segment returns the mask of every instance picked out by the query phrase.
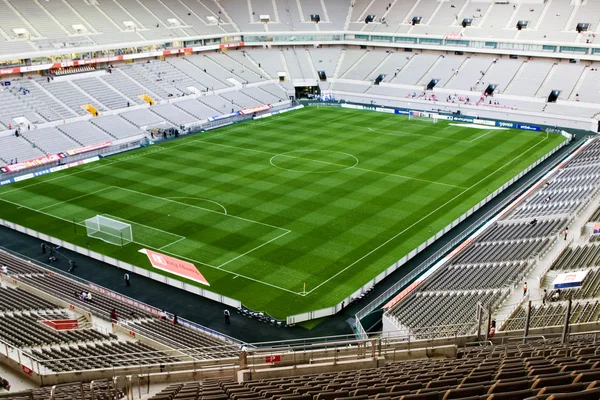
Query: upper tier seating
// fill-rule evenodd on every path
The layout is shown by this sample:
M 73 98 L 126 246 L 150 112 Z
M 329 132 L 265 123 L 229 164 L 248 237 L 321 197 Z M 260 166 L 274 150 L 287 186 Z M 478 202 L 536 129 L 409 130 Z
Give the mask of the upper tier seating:
M 391 2 L 387 0 L 360 1 L 342 0 L 304 0 L 299 2 L 256 0 L 240 3 L 234 0 L 179 0 L 166 3 L 156 0 L 149 0 L 145 3 L 137 0 L 128 0 L 118 3 L 102 1 L 90 6 L 75 0 L 60 2 L 28 2 L 10 0 L 0 6 L 0 23 L 4 34 L 0 36 L 0 53 L 32 52 L 40 49 L 128 43 L 145 40 L 168 40 L 241 32 L 296 31 L 308 32 L 349 30 L 354 31 L 404 33 L 444 36 L 449 33 L 460 33 L 463 37 L 520 39 L 525 40 L 571 42 L 593 40 L 592 32 L 579 34 L 575 30 L 578 23 L 593 23 L 600 18 L 600 8 L 595 1 L 575 2 L 568 0 L 555 0 L 542 3 L 532 0 L 516 4 L 500 2 L 491 4 L 475 0 L 453 0 L 452 4 L 435 0 L 411 0 Z M 17 36 L 18 29 L 25 29 L 32 41 L 25 41 Z M 519 20 L 529 21 L 528 27 L 520 31 L 516 26 Z M 270 15 L 270 22 L 266 25 L 258 20 L 261 15 Z M 472 19 L 472 25 L 464 28 L 460 24 L 464 18 Z M 321 20 L 319 24 L 310 21 L 311 14 L 318 14 Z M 366 15 L 374 15 L 373 23 L 365 24 Z M 420 24 L 412 25 L 412 17 L 421 17 Z

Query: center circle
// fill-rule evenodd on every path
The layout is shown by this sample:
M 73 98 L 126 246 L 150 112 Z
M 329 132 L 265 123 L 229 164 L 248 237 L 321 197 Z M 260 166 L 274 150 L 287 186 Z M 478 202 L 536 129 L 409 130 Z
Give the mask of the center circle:
M 274 167 L 285 171 L 305 173 L 328 173 L 337 172 L 353 168 L 360 162 L 356 157 L 351 154 L 337 151 L 307 149 L 305 150 L 296 150 L 278 154 L 270 158 L 270 164 Z

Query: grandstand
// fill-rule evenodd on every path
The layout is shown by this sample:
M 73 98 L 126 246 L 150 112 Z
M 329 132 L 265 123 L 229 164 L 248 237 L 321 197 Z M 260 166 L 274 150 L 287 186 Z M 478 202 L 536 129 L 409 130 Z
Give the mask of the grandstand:
M 125 151 L 147 148 L 147 168 L 156 182 L 168 180 L 162 142 L 292 110 L 296 107 L 344 106 L 386 113 L 405 113 L 421 131 L 406 143 L 422 161 L 429 159 L 425 144 L 443 129 L 456 141 L 455 123 L 563 135 L 570 143 L 555 149 L 501 188 L 486 187 L 488 197 L 436 234 L 429 225 L 429 240 L 412 243 L 413 252 L 343 291 L 350 293 L 317 309 L 278 320 L 212 288 L 193 285 L 187 279 L 137 267 L 145 255 L 128 265 L 116 249 L 103 253 L 88 243 L 68 244 L 63 226 L 56 235 L 34 231 L 39 221 L 19 225 L 8 219 L 1 223 L 58 248 L 106 262 L 101 268 L 122 267 L 165 284 L 165 294 L 183 289 L 209 299 L 198 300 L 198 314 L 204 302 L 219 302 L 200 324 L 102 286 L 65 271 L 66 255 L 54 265 L 25 258 L 26 247 L 0 252 L 0 318 L 0 398 L 79 399 L 139 398 L 166 399 L 248 400 L 289 398 L 293 400 L 374 399 L 600 399 L 600 381 L 596 331 L 600 330 L 600 207 L 600 141 L 591 136 L 600 131 L 599 24 L 600 6 L 597 1 L 541 0 L 482 1 L 478 0 L 121 0 L 0 0 L 0 186 L 79 166 L 70 173 L 85 197 L 90 193 L 82 176 L 116 187 L 87 163 Z M 226 215 L 249 199 L 235 190 L 225 155 L 213 167 L 223 173 L 216 180 L 233 200 L 227 207 L 207 199 L 177 198 L 183 207 Z M 249 323 L 219 332 L 210 319 L 222 318 L 222 303 Z M 247 187 L 267 182 L 261 169 L 245 159 Z M 341 216 L 330 236 L 377 234 L 355 230 Z M 319 334 L 344 336 L 284 341 L 276 339 L 313 336 L 320 317 L 337 315 L 335 323 L 321 322 Z M 404 173 L 430 183 L 418 166 L 396 160 Z M 376 226 L 397 217 L 384 209 L 379 217 L 360 212 Z M 25 216 L 34 197 L 6 203 Z M 265 333 L 264 343 L 246 343 L 244 329 Z M 329 203 L 354 213 L 353 199 L 335 198 Z M 564 275 L 585 277 L 574 286 L 557 284 Z M 294 188 L 307 203 L 316 192 L 304 186 Z M 111 171 L 140 168 L 126 157 Z M 282 273 L 310 282 L 304 271 L 290 271 L 282 264 Z M 206 161 L 186 158 L 177 161 L 185 175 L 187 163 Z M 244 214 L 245 220 L 269 222 L 269 217 Z M 344 184 L 332 173 L 327 185 L 333 188 Z M 294 295 L 307 296 L 306 283 L 293 290 Z M 276 240 L 264 233 L 258 249 Z M 244 151 L 222 142 L 220 151 Z M 269 264 L 256 258 L 257 275 Z M 186 237 L 180 236 L 157 247 L 166 248 Z M 356 250 L 351 242 L 345 242 L 345 255 Z M 229 264 L 236 278 L 244 274 Z M 244 247 L 233 260 L 248 253 Z M 297 145 L 311 144 L 300 137 Z

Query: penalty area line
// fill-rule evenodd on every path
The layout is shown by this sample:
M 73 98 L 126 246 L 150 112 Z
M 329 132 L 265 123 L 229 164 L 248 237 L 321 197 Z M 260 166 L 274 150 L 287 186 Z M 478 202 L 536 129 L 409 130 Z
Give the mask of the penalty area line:
M 250 277 L 229 271 L 225 269 L 219 269 L 215 266 L 207 263 L 164 250 L 163 253 L 201 265 L 221 271 L 225 273 L 244 278 L 254 282 L 296 295 L 298 295 L 297 292 Z M 47 216 L 71 224 L 73 223 L 73 221 L 42 211 L 38 211 L 37 209 L 20 204 L 0 197 L 0 201 L 11 204 L 15 206 L 24 208 Z M 132 241 L 131 243 L 135 243 L 143 248 L 158 249 L 152 246 L 136 241 Z

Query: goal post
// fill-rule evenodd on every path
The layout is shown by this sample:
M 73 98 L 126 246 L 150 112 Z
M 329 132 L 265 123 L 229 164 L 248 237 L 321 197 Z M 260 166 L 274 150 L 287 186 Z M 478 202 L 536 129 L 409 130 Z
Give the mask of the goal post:
M 410 110 L 412 111 L 409 111 L 408 119 L 411 120 L 416 120 L 433 123 L 437 123 L 438 121 L 438 117 L 439 115 L 435 113 L 430 113 L 426 112 L 414 111 Z
M 133 241 L 131 224 L 130 224 L 97 214 L 96 216 L 85 220 L 85 223 L 88 237 L 99 239 L 111 244 L 123 246 Z

